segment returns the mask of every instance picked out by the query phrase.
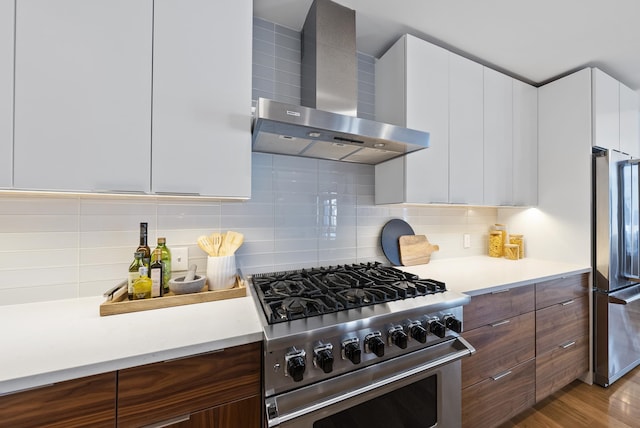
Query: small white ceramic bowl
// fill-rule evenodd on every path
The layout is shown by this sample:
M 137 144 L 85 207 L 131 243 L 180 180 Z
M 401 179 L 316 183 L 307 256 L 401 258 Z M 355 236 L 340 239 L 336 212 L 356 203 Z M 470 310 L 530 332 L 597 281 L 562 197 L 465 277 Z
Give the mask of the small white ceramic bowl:
M 205 284 L 206 280 L 206 276 L 200 276 L 196 275 L 192 281 L 184 281 L 185 277 L 180 277 L 174 278 L 169 281 L 169 285 L 170 291 L 176 294 L 188 294 L 198 292 L 202 290 Z

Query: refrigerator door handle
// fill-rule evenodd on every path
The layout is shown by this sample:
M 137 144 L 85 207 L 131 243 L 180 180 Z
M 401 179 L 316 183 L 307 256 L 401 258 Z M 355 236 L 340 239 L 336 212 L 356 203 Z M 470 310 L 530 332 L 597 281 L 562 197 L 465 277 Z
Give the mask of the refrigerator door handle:
M 636 301 L 640 300 L 640 285 L 636 285 L 627 289 L 616 292 L 610 293 L 608 299 L 609 303 L 614 304 L 628 305 Z

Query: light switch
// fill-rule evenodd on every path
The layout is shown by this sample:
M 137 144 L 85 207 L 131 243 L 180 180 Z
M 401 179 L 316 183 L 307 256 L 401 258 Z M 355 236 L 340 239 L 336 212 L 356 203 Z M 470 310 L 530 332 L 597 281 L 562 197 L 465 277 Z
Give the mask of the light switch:
M 471 246 L 471 239 L 470 234 L 463 234 L 463 248 L 470 248 Z

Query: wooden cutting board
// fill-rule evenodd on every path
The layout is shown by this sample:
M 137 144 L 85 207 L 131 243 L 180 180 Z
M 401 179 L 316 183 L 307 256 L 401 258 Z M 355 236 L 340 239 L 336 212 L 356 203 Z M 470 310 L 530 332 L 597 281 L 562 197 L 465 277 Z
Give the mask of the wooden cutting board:
M 431 244 L 425 235 L 404 235 L 399 237 L 399 248 L 401 265 L 409 266 L 429 263 L 432 252 L 439 250 L 439 246 Z

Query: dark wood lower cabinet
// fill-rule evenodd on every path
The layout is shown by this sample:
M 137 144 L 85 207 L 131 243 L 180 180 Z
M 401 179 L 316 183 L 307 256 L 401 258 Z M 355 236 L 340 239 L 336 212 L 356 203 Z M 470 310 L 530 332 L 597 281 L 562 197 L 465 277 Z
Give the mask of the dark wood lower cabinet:
M 261 423 L 260 420 L 260 413 L 255 410 L 261 408 L 261 395 L 248 398 L 203 411 L 190 415 L 189 419 L 168 426 L 174 428 L 238 428 L 242 427 L 253 428 L 251 427 L 259 428 Z
M 251 425 L 235 424 L 235 422 L 224 422 L 235 416 L 253 420 L 260 419 L 261 405 L 252 398 L 261 396 L 261 343 L 252 343 L 192 357 L 157 363 L 121 370 L 118 376 L 118 427 L 138 427 L 153 424 L 168 424 L 193 417 L 206 422 L 209 418 L 227 423 L 219 426 L 234 426 L 251 428 Z M 191 426 L 219 427 L 203 421 L 203 425 L 184 425 Z M 259 423 L 252 426 L 258 427 Z
M 86 377 L 0 397 L 0 427 L 58 427 L 62 428 L 79 427 L 142 427 L 147 425 L 198 428 L 258 428 L 262 426 L 261 415 L 262 404 L 261 385 L 262 342 L 257 342 L 190 357 L 140 366 L 109 373 Z
M 25 428 L 32 427 L 58 427 L 62 428 L 77 427 L 115 427 L 116 409 L 115 403 L 116 381 L 116 372 L 103 374 L 62 382 L 52 385 L 0 397 L 0 426 Z
M 585 273 L 542 282 L 532 285 L 472 297 L 471 301 L 464 309 L 465 337 L 477 350 L 476 354 L 462 361 L 462 426 L 475 428 L 494 427 L 515 416 L 587 372 L 589 364 L 589 337 L 588 333 L 589 313 L 588 291 L 590 284 L 590 273 Z
M 535 368 L 535 360 L 532 359 L 505 372 L 462 390 L 462 427 L 485 428 L 494 427 L 507 420 L 535 404 L 535 385 L 536 379 Z

